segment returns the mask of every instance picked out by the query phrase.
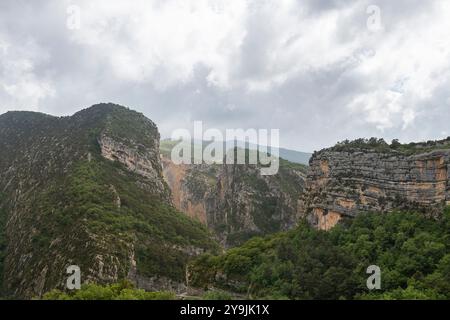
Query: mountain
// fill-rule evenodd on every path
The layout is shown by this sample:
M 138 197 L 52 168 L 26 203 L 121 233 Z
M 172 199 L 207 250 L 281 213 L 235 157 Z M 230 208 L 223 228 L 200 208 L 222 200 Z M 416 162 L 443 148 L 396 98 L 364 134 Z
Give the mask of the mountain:
M 248 164 L 187 164 L 175 165 L 170 158 L 171 149 L 175 144 L 166 142 L 162 144 L 161 150 L 164 176 L 172 192 L 172 200 L 175 206 L 181 211 L 204 224 L 213 232 L 220 243 L 225 247 L 236 246 L 255 236 L 260 236 L 282 231 L 290 230 L 296 226 L 302 214 L 301 198 L 306 178 L 307 166 L 280 159 L 280 166 L 277 174 L 264 176 L 260 174 L 259 166 Z M 247 150 L 247 153 L 257 151 Z
M 306 165 L 308 165 L 312 154 L 304 152 L 283 148 L 273 148 L 272 151 L 278 153 L 279 157 L 291 162 Z M 180 141 L 175 141 L 168 139 L 162 139 L 160 145 L 162 154 L 166 155 L 166 157 L 170 157 L 170 153 L 172 149 Z M 256 150 L 260 147 L 255 144 L 245 143 L 241 141 L 237 141 L 236 146 L 240 148 L 246 148 L 250 150 Z M 193 150 L 196 148 L 200 149 L 209 143 L 205 141 L 198 141 L 194 140 L 193 145 Z M 227 141 L 224 144 L 226 150 L 228 151 L 233 147 L 227 147 Z M 233 145 L 232 143 L 228 142 L 228 146 Z M 269 149 L 270 152 L 270 146 Z
M 0 268 L 4 295 L 21 298 L 38 296 L 54 288 L 63 288 L 67 279 L 66 268 L 71 265 L 79 265 L 83 282 L 111 283 L 126 278 L 145 289 L 183 291 L 185 287 L 185 265 L 190 257 L 206 251 L 216 251 L 218 247 L 204 226 L 176 210 L 172 205 L 169 189 L 163 178 L 159 153 L 160 138 L 156 125 L 141 114 L 114 104 L 99 104 L 68 117 L 57 117 L 31 112 L 9 112 L 0 116 Z
M 286 160 L 291 162 L 296 163 L 307 165 L 309 165 L 309 162 L 312 155 L 311 153 L 302 152 L 300 151 L 283 148 L 279 148 L 278 152 L 280 157 Z

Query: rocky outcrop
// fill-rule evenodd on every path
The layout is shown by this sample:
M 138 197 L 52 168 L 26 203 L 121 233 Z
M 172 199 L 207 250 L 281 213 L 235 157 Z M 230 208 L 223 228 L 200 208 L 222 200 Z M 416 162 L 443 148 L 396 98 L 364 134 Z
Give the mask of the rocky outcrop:
M 396 209 L 404 209 L 423 210 L 432 214 L 445 205 L 450 205 L 450 150 L 434 150 L 424 153 L 406 154 L 394 151 L 384 152 L 360 150 L 336 151 L 332 149 L 326 149 L 314 154 L 310 162 L 310 169 L 308 175 L 304 199 L 305 212 L 311 222 L 321 229 L 327 230 L 331 228 L 343 217 L 353 217 L 362 212 L 374 211 L 379 212 L 386 212 Z
M 164 182 L 161 167 L 161 163 L 159 157 L 159 135 L 155 136 L 153 140 L 154 148 L 146 148 L 145 146 L 129 141 L 125 143 L 112 138 L 105 134 L 101 134 L 98 141 L 101 151 L 101 155 L 108 160 L 117 161 L 125 165 L 128 169 L 130 171 L 140 175 L 152 182 L 151 192 L 159 194 L 163 197 L 170 201 L 169 195 L 167 191 L 167 187 Z
M 164 157 L 162 158 L 163 174 L 166 182 L 170 188 L 172 201 L 176 208 L 190 217 L 197 220 L 206 225 L 207 225 L 207 206 L 212 201 L 210 191 L 214 189 L 216 183 L 215 174 L 210 175 L 204 166 L 198 165 L 195 166 L 182 164 L 176 165 L 169 159 Z M 198 190 L 194 191 L 187 182 L 196 173 L 197 178 L 200 179 L 198 186 L 204 186 L 209 188 L 206 190 Z
M 191 165 L 175 165 L 168 158 L 163 157 L 163 171 L 165 179 L 171 190 L 173 203 L 181 211 L 207 225 L 225 247 L 237 245 L 254 236 L 267 234 L 291 229 L 296 226 L 301 216 L 301 196 L 306 176 L 306 167 L 283 161 L 278 174 L 265 176 L 260 175 L 260 170 L 256 166 L 239 164 Z

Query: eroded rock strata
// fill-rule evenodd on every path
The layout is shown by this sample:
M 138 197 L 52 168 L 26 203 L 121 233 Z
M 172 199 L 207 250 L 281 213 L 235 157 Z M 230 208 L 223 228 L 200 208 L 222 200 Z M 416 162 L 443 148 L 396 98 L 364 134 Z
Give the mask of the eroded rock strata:
M 321 229 L 327 230 L 333 227 L 342 217 L 353 217 L 360 212 L 387 212 L 397 208 L 402 209 L 425 210 L 430 213 L 436 212 L 444 205 L 450 205 L 450 173 L 449 169 L 450 157 L 450 150 L 435 150 L 428 152 L 408 155 L 392 151 L 388 152 L 364 151 L 353 150 L 349 151 L 335 151 L 331 149 L 326 149 L 314 154 L 310 162 L 310 168 L 307 179 L 305 194 L 305 213 L 309 218 L 311 222 Z
M 278 174 L 270 176 L 261 176 L 259 168 L 253 165 L 231 164 L 201 165 L 174 165 L 168 157 L 163 157 L 163 173 L 172 193 L 172 199 L 175 206 L 181 211 L 207 225 L 225 247 L 237 245 L 254 236 L 289 230 L 296 226 L 302 214 L 301 198 L 306 174 L 306 167 L 283 161 Z

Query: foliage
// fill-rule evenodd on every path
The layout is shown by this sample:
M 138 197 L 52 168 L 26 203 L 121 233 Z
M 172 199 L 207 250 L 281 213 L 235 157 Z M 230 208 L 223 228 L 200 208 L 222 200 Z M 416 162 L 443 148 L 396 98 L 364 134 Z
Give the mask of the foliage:
M 135 289 L 132 284 L 126 281 L 123 281 L 119 283 L 103 286 L 95 284 L 89 284 L 83 285 L 81 289 L 69 292 L 65 292 L 55 289 L 45 294 L 42 299 L 45 300 L 173 300 L 176 298 L 174 293 L 168 292 L 147 292 L 141 289 Z
M 369 139 L 360 138 L 352 141 L 346 140 L 338 143 L 329 150 L 342 152 L 345 151 L 350 152 L 363 150 L 383 153 L 398 152 L 409 155 L 419 153 L 424 153 L 439 149 L 446 149 L 450 148 L 450 137 L 442 140 L 435 141 L 431 140 L 424 142 L 403 144 L 399 142 L 399 140 L 395 139 L 389 144 L 383 139 L 373 137 Z
M 5 258 L 6 250 L 6 212 L 1 206 L 0 209 L 0 297 L 2 296 L 3 280 L 4 258 Z M 0 203 L 2 202 L 0 198 Z
M 211 284 L 220 288 L 242 293 L 249 293 L 252 298 L 326 299 L 450 299 L 450 209 L 446 209 L 441 220 L 429 219 L 420 214 L 409 212 L 395 212 L 388 214 L 361 214 L 353 220 L 338 225 L 329 232 L 315 230 L 304 221 L 296 230 L 263 238 L 254 238 L 240 247 L 231 249 L 221 256 L 201 256 L 191 263 L 192 284 L 205 287 Z M 366 286 L 368 276 L 366 272 L 368 265 L 378 265 L 382 270 L 382 290 L 369 291 Z
M 232 296 L 228 293 L 221 291 L 208 291 L 202 296 L 203 300 L 232 300 Z
M 109 240 L 109 247 L 115 255 L 127 260 L 128 244 L 134 243 L 138 270 L 144 275 L 161 275 L 176 280 L 184 281 L 184 271 L 188 256 L 176 247 L 192 246 L 209 249 L 216 249 L 215 243 L 210 241 L 209 233 L 204 226 L 179 212 L 152 193 L 147 192 L 144 188 L 139 187 L 139 182 L 145 183 L 141 177 L 123 168 L 121 164 L 94 156 L 90 161 L 83 161 L 76 164 L 73 170 L 63 181 L 64 189 L 57 183 L 40 203 L 41 212 L 45 215 L 52 215 L 56 225 L 46 228 L 36 236 L 36 246 L 43 247 L 48 247 L 48 242 L 54 237 L 54 233 L 63 232 L 66 227 L 82 224 L 86 224 L 88 234 L 96 234 L 96 237 L 104 237 Z M 92 259 L 89 255 L 80 253 L 79 258 L 84 256 L 88 259 Z M 120 207 L 115 201 L 116 196 L 120 196 Z M 55 206 L 54 203 L 64 203 L 63 207 Z M 124 277 L 128 270 L 121 270 Z

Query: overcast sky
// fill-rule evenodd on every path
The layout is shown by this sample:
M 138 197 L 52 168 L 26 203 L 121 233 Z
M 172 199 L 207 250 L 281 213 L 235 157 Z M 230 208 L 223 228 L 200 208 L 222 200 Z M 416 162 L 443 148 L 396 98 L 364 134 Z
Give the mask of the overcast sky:
M 114 102 L 142 112 L 158 124 L 163 137 L 168 137 L 175 128 L 192 128 L 193 120 L 202 120 L 208 128 L 279 128 L 282 146 L 310 152 L 331 145 L 341 140 L 375 136 L 390 140 L 397 137 L 403 142 L 443 138 L 450 135 L 450 1 L 397 0 L 355 1 L 333 0 L 176 0 L 44 0 L 40 1 L 0 0 L 0 113 L 10 110 L 32 110 L 58 115 L 68 115 L 98 102 Z

